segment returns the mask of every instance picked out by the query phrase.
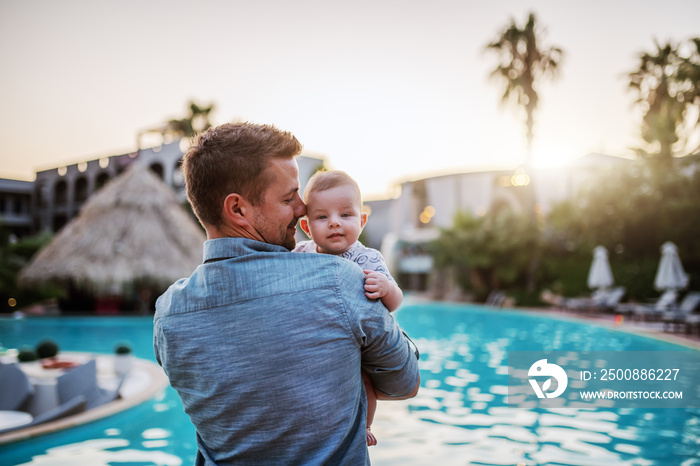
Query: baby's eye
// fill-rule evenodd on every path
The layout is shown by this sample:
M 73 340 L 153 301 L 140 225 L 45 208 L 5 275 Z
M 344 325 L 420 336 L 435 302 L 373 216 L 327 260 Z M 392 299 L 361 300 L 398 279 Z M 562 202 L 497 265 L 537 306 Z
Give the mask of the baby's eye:
M 328 217 L 325 215 L 319 215 L 317 218 L 321 220 L 324 220 Z
M 341 217 L 349 217 L 352 215 L 348 213 L 343 213 L 345 214 L 341 214 Z

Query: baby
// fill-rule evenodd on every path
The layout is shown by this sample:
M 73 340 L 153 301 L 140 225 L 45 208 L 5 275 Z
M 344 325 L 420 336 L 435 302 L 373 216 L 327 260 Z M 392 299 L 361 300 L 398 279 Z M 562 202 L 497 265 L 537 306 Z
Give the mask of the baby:
M 341 171 L 322 171 L 315 174 L 309 181 L 304 192 L 304 201 L 307 207 L 307 216 L 300 219 L 301 228 L 312 240 L 299 243 L 292 252 L 320 253 L 337 255 L 357 263 L 365 272 L 365 295 L 371 299 L 381 299 L 382 304 L 391 312 L 398 308 L 403 298 L 403 293 L 389 273 L 383 258 L 379 251 L 366 247 L 357 240 L 367 220 L 367 214 L 362 211 L 362 201 L 358 185 L 350 176 Z M 363 371 L 362 375 L 367 395 L 367 445 L 376 445 L 377 441 L 370 429 L 376 409 L 377 398 L 370 378 Z

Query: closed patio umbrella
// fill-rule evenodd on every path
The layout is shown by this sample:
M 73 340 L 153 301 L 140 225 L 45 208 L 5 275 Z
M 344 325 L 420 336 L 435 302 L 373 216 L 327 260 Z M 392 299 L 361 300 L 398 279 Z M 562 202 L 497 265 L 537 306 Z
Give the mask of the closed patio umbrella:
M 607 288 L 613 285 L 614 281 L 608 258 L 608 254 L 607 249 L 603 246 L 596 246 L 593 251 L 593 261 L 588 275 L 587 284 L 590 289 L 602 289 Z
M 654 281 L 654 285 L 657 290 L 677 290 L 685 288 L 688 284 L 688 277 L 684 270 L 677 252 L 677 248 L 675 244 L 671 242 L 665 242 L 661 248 L 661 258 Z

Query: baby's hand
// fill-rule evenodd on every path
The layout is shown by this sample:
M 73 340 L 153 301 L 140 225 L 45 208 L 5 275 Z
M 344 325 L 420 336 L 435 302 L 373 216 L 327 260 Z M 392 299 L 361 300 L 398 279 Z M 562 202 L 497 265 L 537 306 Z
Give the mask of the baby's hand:
M 378 299 L 386 296 L 390 289 L 391 284 L 386 276 L 380 272 L 368 270 L 364 270 L 365 276 L 365 284 L 364 288 L 366 292 L 366 296 L 371 299 Z

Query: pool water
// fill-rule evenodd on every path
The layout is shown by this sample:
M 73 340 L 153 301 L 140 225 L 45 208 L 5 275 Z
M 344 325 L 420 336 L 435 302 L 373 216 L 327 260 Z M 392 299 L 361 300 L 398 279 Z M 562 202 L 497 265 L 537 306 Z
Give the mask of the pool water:
M 374 463 L 385 465 L 420 464 L 529 465 L 685 465 L 700 464 L 700 410 L 664 409 L 521 409 L 508 407 L 507 351 L 694 351 L 684 346 L 568 319 L 554 319 L 538 314 L 445 304 L 404 306 L 397 317 L 401 325 L 421 350 L 421 392 L 405 407 L 390 403 L 380 404 L 374 430 L 382 447 L 372 452 Z
M 405 304 L 395 317 L 421 350 L 421 389 L 418 396 L 410 401 L 380 403 L 373 428 L 380 445 L 369 450 L 374 465 L 424 465 L 438 462 L 446 465 L 541 465 L 643 465 L 700 464 L 700 410 L 662 409 L 617 409 L 557 410 L 508 408 L 507 403 L 507 351 L 674 351 L 688 348 L 603 327 L 527 313 L 439 303 Z M 159 397 L 120 414 L 68 430 L 0 447 L 2 465 L 30 464 L 35 465 L 193 465 L 196 450 L 195 433 L 174 390 L 167 388 Z M 137 357 L 153 360 L 151 317 L 69 318 L 0 319 L 0 343 L 7 348 L 33 344 L 50 336 L 64 350 L 111 353 L 118 342 L 129 341 Z

